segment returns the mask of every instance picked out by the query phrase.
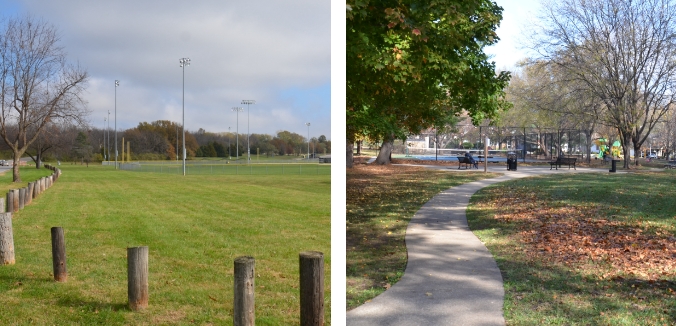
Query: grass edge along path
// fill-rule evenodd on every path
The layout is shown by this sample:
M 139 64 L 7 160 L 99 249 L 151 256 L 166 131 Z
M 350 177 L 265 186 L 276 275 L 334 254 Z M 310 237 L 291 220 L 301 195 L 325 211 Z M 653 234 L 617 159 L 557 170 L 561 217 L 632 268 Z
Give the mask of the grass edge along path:
M 439 193 L 452 187 L 469 182 L 496 177 L 498 174 L 467 170 L 459 173 L 414 167 L 390 165 L 382 166 L 357 164 L 351 169 L 347 169 L 346 202 L 346 293 L 348 310 L 355 308 L 380 294 L 397 282 L 403 274 L 407 263 L 407 253 L 405 245 L 405 235 L 408 224 L 412 217 L 426 202 Z
M 110 167 L 61 164 L 63 174 L 56 184 L 13 217 L 16 265 L 0 266 L 0 311 L 0 324 L 104 324 L 108 325 L 195 324 L 231 324 L 233 299 L 233 262 L 236 257 L 250 255 L 256 259 L 256 323 L 260 325 L 296 324 L 299 319 L 299 253 L 308 250 L 322 251 L 325 258 L 325 318 L 330 323 L 330 176 L 191 176 L 172 178 L 159 174 L 116 171 Z M 127 310 L 126 247 L 149 246 L 149 306 L 145 311 L 138 313 Z M 62 226 L 65 232 L 68 275 L 68 283 L 55 283 L 52 274 L 50 230 L 52 226 Z M 0 182 L 11 183 L 11 175 L 6 176 Z
M 676 325 L 676 199 L 671 195 L 676 184 L 676 173 L 665 171 L 622 174 L 573 174 L 533 177 L 506 182 L 484 188 L 471 198 L 467 213 L 470 228 L 488 248 L 495 258 L 503 276 L 505 291 L 504 314 L 508 325 Z

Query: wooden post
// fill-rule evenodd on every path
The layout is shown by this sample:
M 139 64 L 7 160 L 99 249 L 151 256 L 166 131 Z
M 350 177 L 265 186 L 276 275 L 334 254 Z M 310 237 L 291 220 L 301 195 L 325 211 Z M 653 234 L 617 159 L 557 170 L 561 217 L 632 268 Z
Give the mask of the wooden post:
M 124 146 L 125 142 L 124 141 L 124 137 L 122 137 L 122 145 L 121 162 L 123 163 L 125 162 L 124 158 L 125 154 Z
M 25 205 L 29 205 L 33 202 L 32 201 L 34 190 L 34 182 L 29 182 L 27 186 L 27 190 L 25 199 L 26 201 Z
M 0 264 L 5 265 L 11 265 L 15 264 L 15 259 L 13 239 L 12 220 L 12 215 L 11 211 L 6 213 L 0 213 Z
M 6 200 L 7 204 L 6 208 L 6 212 L 13 212 L 13 195 L 12 190 L 9 190 L 6 196 Z
M 66 252 L 65 247 L 65 239 L 64 232 L 62 227 L 52 227 L 51 230 L 52 250 L 53 262 L 53 272 L 55 281 L 60 282 L 67 282 Z
M 130 141 L 128 141 L 127 144 L 127 162 L 131 162 L 130 155 Z
M 24 188 L 20 188 L 19 191 L 19 209 L 23 209 L 25 205 L 25 199 L 26 189 Z
M 0 212 L 6 212 L 5 205 L 5 198 L 0 198 Z
M 141 310 L 147 308 L 149 295 L 148 290 L 148 246 L 142 246 L 138 247 L 127 248 L 128 268 L 128 298 L 129 308 L 134 311 Z
M 40 184 L 39 180 L 37 180 L 33 182 L 34 186 L 33 187 L 33 198 L 37 198 L 39 194 L 39 188 L 40 188 L 39 184 Z
M 233 320 L 234 326 L 244 326 L 255 325 L 255 300 L 254 293 L 255 259 L 250 256 L 242 256 L 234 259 L 234 307 Z
M 18 189 L 13 189 L 11 190 L 12 194 L 12 208 L 13 208 L 12 212 L 18 212 L 19 210 L 19 193 Z
M 324 260 L 323 253 L 314 251 L 300 252 L 300 326 L 315 326 L 324 325 Z

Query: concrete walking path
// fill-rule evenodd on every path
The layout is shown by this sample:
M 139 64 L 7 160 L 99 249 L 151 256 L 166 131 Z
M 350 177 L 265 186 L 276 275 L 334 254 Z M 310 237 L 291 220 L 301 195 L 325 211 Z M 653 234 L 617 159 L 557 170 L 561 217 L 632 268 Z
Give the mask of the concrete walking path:
M 471 196 L 480 189 L 489 185 L 509 180 L 543 174 L 578 172 L 608 172 L 608 169 L 591 169 L 587 168 L 550 170 L 546 167 L 520 167 L 515 171 L 506 171 L 506 166 L 489 167 L 489 172 L 506 173 L 500 177 L 473 182 L 454 187 L 440 193 L 425 204 L 414 216 L 408 225 L 405 240 L 408 253 L 408 261 L 404 275 L 400 281 L 379 296 L 359 307 L 347 312 L 346 317 L 347 325 L 361 326 L 384 325 L 393 326 L 404 325 L 505 325 L 502 311 L 504 292 L 501 274 L 493 257 L 484 245 L 468 228 L 465 212 Z M 425 166 L 429 168 L 454 170 L 453 167 Z

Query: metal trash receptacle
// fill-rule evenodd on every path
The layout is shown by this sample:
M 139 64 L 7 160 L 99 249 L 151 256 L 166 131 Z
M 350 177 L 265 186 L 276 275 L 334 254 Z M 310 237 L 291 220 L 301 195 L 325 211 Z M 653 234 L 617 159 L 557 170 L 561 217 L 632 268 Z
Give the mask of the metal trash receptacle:
M 515 154 L 511 154 L 511 153 L 507 155 L 507 170 L 510 171 L 516 171 L 517 169 L 517 158 Z
M 610 168 L 609 172 L 614 173 L 617 171 L 616 166 L 617 162 L 620 162 L 620 160 L 611 160 L 611 170 Z

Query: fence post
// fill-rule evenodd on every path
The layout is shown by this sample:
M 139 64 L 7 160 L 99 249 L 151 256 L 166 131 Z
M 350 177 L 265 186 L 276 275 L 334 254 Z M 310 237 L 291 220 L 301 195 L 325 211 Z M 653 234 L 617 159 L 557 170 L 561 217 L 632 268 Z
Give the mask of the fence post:
M 62 227 L 52 227 L 51 230 L 52 252 L 53 262 L 53 268 L 54 280 L 58 282 L 66 282 L 68 274 L 67 275 L 66 257 L 65 240 L 64 231 Z
M 12 190 L 9 190 L 7 194 L 6 195 L 6 202 L 7 204 L 5 212 L 12 212 L 13 210 L 12 204 L 13 202 L 13 197 Z
M 25 199 L 26 189 L 24 188 L 20 188 L 19 191 L 19 209 L 23 209 L 25 205 Z
M 250 256 L 242 256 L 234 259 L 234 307 L 233 320 L 234 326 L 244 326 L 255 325 L 255 306 L 254 287 L 255 259 Z
M 0 198 L 0 212 L 4 212 L 6 211 L 5 208 L 5 198 Z
M 128 298 L 129 308 L 134 311 L 145 309 L 148 305 L 148 299 L 149 295 L 148 290 L 148 246 L 137 247 L 127 248 L 128 268 Z
M 6 213 L 0 213 L 0 264 L 5 265 L 11 265 L 15 264 L 15 259 L 13 239 L 12 220 L 12 215 L 11 211 Z
M 29 182 L 27 186 L 27 190 L 25 199 L 26 201 L 25 205 L 30 205 L 32 202 L 33 195 L 34 189 L 34 184 L 33 182 Z
M 300 312 L 301 326 L 315 326 L 324 325 L 324 260 L 323 253 L 314 251 L 300 252 Z
M 12 208 L 13 208 L 12 212 L 18 212 L 19 208 L 19 193 L 18 189 L 13 189 L 11 190 L 12 194 Z

